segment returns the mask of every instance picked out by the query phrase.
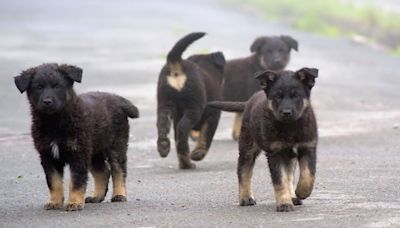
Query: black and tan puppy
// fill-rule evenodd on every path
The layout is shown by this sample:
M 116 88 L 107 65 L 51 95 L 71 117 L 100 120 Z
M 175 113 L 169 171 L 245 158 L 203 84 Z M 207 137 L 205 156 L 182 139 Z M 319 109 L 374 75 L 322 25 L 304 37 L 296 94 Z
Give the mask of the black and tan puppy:
M 210 102 L 210 106 L 228 111 L 244 111 L 239 144 L 239 155 L 237 172 L 239 181 L 239 200 L 241 207 L 256 204 L 251 188 L 252 173 L 256 158 L 262 150 L 266 152 L 271 176 L 275 192 L 277 211 L 290 211 L 294 209 L 293 205 L 301 205 L 301 200 L 310 196 L 314 183 L 316 168 L 316 151 L 318 136 L 316 120 L 310 102 L 310 93 L 318 73 L 318 69 L 310 68 L 304 68 L 295 72 L 285 71 L 278 73 L 267 71 L 261 73 L 256 76 L 263 90 L 253 95 L 247 103 L 241 102 Z M 297 161 L 300 167 L 300 175 L 296 190 L 294 188 L 294 171 Z
M 113 181 L 113 193 L 112 202 L 126 201 L 125 181 L 127 173 L 126 167 L 129 130 L 128 118 L 138 118 L 138 109 L 127 100 L 119 96 L 100 92 L 93 92 L 77 95 L 73 89 L 73 82 L 81 82 L 82 76 L 82 70 L 76 66 L 52 64 L 44 64 L 24 71 L 20 75 L 15 77 L 15 84 L 21 93 L 26 91 L 31 108 L 32 120 L 32 135 L 36 149 L 39 153 L 50 193 L 50 201 L 43 207 L 48 210 L 61 208 L 64 202 L 63 175 L 64 166 L 69 165 L 71 178 L 69 196 L 65 209 L 69 211 L 81 210 L 84 206 L 85 201 L 89 203 L 98 203 L 103 201 L 107 192 L 110 173 Z M 93 196 L 85 198 L 88 168 L 94 177 L 95 186 Z
M 258 83 L 253 77 L 256 72 L 265 70 L 280 71 L 284 69 L 290 60 L 290 53 L 292 49 L 298 51 L 298 42 L 290 36 L 264 36 L 256 39 L 251 46 L 250 49 L 253 54 L 249 57 L 236 59 L 227 61 L 225 68 L 223 90 L 223 97 L 225 101 L 247 101 L 253 94 L 261 89 Z M 233 139 L 237 140 L 239 136 L 242 117 L 242 113 L 236 113 L 232 134 Z
M 176 149 L 178 154 L 179 166 L 182 169 L 191 169 L 196 167 L 190 160 L 198 161 L 203 159 L 208 152 L 220 118 L 220 110 L 205 106 L 208 101 L 218 100 L 222 99 L 220 89 L 223 78 L 223 72 L 225 61 L 223 54 L 221 52 L 217 52 L 205 55 L 194 55 L 185 60 L 181 58 L 183 52 L 191 43 L 205 35 L 205 33 L 191 33 L 179 40 L 168 54 L 166 64 L 162 69 L 159 76 L 157 96 L 158 100 L 157 117 L 158 139 L 158 150 L 161 157 L 166 157 L 170 150 L 170 141 L 168 137 L 172 120 L 174 129 Z M 188 140 L 191 130 L 200 131 L 200 135 L 195 148 L 190 155 Z

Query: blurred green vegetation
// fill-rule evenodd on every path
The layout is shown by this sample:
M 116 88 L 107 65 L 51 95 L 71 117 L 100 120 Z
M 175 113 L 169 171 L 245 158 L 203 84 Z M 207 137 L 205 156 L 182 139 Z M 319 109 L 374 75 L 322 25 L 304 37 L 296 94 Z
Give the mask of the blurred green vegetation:
M 349 2 L 346 3 L 340 0 L 227 0 L 230 2 L 248 5 L 261 11 L 266 18 L 286 22 L 298 29 L 332 37 L 345 36 L 361 36 L 387 47 L 395 53 L 400 53 L 400 13 L 387 12 L 371 4 L 366 4 L 356 5 Z

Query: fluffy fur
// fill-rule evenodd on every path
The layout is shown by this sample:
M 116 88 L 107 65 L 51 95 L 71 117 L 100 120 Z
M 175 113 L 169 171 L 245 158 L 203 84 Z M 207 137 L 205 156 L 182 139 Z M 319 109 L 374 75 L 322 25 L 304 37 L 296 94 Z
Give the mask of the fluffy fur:
M 210 102 L 210 106 L 224 110 L 237 112 L 244 111 L 239 144 L 239 155 L 237 172 L 239 181 L 239 203 L 242 207 L 256 204 L 251 188 L 252 173 L 255 161 L 261 150 L 265 151 L 268 160 L 269 168 L 275 193 L 277 211 L 290 211 L 294 209 L 294 205 L 300 205 L 304 199 L 311 195 L 314 183 L 316 168 L 316 150 L 318 138 L 317 125 L 313 110 L 309 102 L 311 89 L 319 70 L 311 68 L 304 68 L 295 72 L 285 71 L 278 73 L 267 71 L 258 74 L 257 78 L 263 90 L 252 96 L 247 103 L 243 102 Z M 294 188 L 294 171 L 297 162 L 300 167 L 300 175 L 296 190 Z
M 247 101 L 253 94 L 261 89 L 257 81 L 252 77 L 256 72 L 266 70 L 280 71 L 284 69 L 290 60 L 290 53 L 292 49 L 298 51 L 298 42 L 290 36 L 263 36 L 256 39 L 251 46 L 250 49 L 253 54 L 248 57 L 230 60 L 226 64 L 225 69 L 223 89 L 223 97 L 225 101 Z M 232 134 L 233 139 L 237 140 L 239 136 L 242 113 L 237 113 Z
M 170 141 L 168 137 L 172 121 L 174 129 L 176 149 L 178 154 L 179 166 L 182 169 L 191 169 L 196 167 L 190 160 L 198 161 L 203 159 L 208 152 L 220 118 L 220 111 L 210 107 L 206 107 L 207 101 L 220 100 L 221 96 L 220 88 L 223 78 L 225 59 L 221 52 L 217 52 L 205 55 L 194 55 L 185 60 L 181 58 L 182 53 L 191 43 L 205 35 L 205 33 L 191 33 L 179 40 L 168 54 L 166 64 L 162 69 L 159 75 L 157 95 L 157 106 L 158 151 L 161 157 L 166 157 L 170 150 Z M 188 138 L 191 130 L 200 131 L 195 149 L 190 153 L 189 149 Z
M 93 196 L 85 198 L 87 203 L 98 203 L 104 200 L 107 191 L 110 174 L 113 180 L 113 193 L 112 202 L 126 201 L 125 181 L 127 173 L 126 167 L 129 132 L 128 117 L 137 118 L 139 114 L 138 110 L 131 102 L 120 96 L 98 92 L 93 92 L 77 95 L 73 89 L 73 82 L 81 82 L 82 76 L 82 70 L 76 66 L 52 64 L 45 64 L 25 70 L 20 75 L 15 77 L 15 84 L 21 93 L 26 92 L 31 107 L 32 121 L 32 136 L 44 170 L 50 194 L 50 201 L 45 205 L 45 209 L 57 209 L 62 207 L 64 202 L 63 181 L 64 166 L 69 164 L 71 177 L 69 196 L 65 209 L 69 211 L 81 210 L 84 206 L 88 169 L 94 177 L 95 185 Z

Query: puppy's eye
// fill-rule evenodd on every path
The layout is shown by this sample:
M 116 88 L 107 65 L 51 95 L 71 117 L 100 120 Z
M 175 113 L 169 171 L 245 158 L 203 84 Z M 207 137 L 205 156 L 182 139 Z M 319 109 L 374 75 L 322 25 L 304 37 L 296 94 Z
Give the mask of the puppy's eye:
M 56 84 L 52 87 L 56 89 L 62 88 L 61 87 L 61 85 L 60 84 Z
M 44 88 L 44 86 L 42 85 L 37 85 L 36 88 L 40 90 Z

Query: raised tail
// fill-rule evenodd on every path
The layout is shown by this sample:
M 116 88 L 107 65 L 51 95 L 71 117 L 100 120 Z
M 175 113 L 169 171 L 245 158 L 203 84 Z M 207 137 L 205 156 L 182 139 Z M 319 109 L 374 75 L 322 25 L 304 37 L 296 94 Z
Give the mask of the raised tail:
M 117 96 L 120 102 L 119 107 L 125 112 L 128 117 L 133 118 L 138 118 L 139 116 L 139 112 L 138 108 L 134 105 L 128 100 L 120 96 Z
M 168 54 L 167 57 L 167 63 L 169 64 L 173 64 L 181 61 L 182 59 L 182 55 L 183 53 L 190 44 L 204 36 L 207 33 L 201 32 L 195 32 L 187 35 L 181 39 L 176 43 Z
M 208 102 L 208 106 L 230 112 L 243 112 L 245 108 L 246 104 L 246 102 L 235 102 L 217 101 L 211 101 L 213 102 Z

